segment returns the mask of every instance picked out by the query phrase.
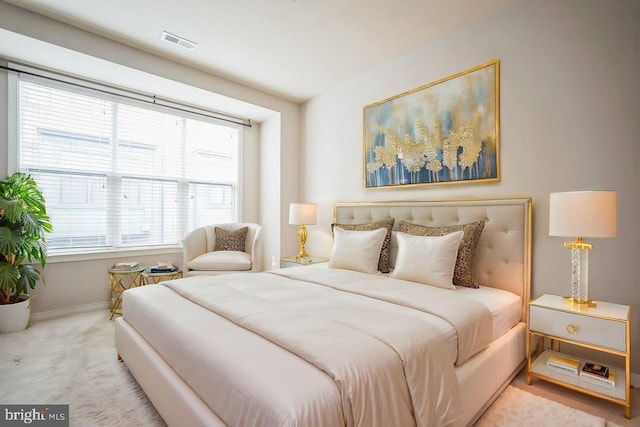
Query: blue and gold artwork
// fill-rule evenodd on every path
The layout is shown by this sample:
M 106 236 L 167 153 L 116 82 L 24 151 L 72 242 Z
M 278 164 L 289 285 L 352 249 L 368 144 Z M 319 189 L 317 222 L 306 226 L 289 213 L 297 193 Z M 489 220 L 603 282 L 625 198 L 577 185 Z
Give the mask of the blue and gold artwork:
M 368 106 L 364 107 L 364 183 L 366 188 L 445 184 L 499 181 L 499 61 L 495 60 L 485 64 Z

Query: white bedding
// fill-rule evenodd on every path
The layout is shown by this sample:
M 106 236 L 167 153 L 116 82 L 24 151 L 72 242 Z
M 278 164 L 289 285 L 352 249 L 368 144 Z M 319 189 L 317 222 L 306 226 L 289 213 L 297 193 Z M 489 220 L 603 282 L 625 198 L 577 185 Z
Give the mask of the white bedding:
M 490 311 L 492 320 L 491 325 L 492 329 L 491 338 L 493 342 L 507 332 L 520 321 L 522 302 L 521 297 L 505 290 L 483 286 L 476 288 L 469 288 L 456 286 L 456 290 L 451 292 L 456 292 L 464 297 L 472 299 L 483 305 Z M 447 342 L 452 359 L 453 364 L 457 358 L 458 345 L 456 332 L 450 323 L 437 317 L 433 321 L 434 325 L 438 328 Z M 327 268 L 326 264 L 319 264 L 317 265 L 298 267 L 292 269 L 280 270 L 284 275 L 297 271 L 302 268 L 308 269 L 307 271 L 314 269 L 323 269 Z M 376 273 L 379 277 L 389 277 L 389 274 Z
M 468 298 L 473 299 L 487 307 L 491 313 L 492 321 L 492 342 L 507 332 L 520 321 L 521 313 L 522 300 L 520 296 L 504 290 L 483 286 L 476 289 L 457 286 L 455 292 L 459 293 Z
M 441 425 L 453 421 L 460 411 L 457 395 L 457 384 L 451 384 L 451 377 L 434 381 L 435 371 L 444 371 L 440 365 L 428 365 L 430 374 L 426 375 L 422 362 L 404 362 L 405 375 L 409 375 L 413 365 L 418 379 L 409 388 L 392 380 L 370 379 L 366 386 L 350 385 L 345 393 L 342 383 L 344 377 L 365 375 L 357 364 L 348 365 L 344 373 L 340 365 L 332 366 L 333 358 L 309 361 L 322 369 L 309 369 L 307 363 L 284 350 L 296 352 L 301 343 L 296 340 L 296 333 L 309 334 L 307 329 L 297 329 L 309 308 L 305 308 L 292 319 L 280 318 L 277 322 L 290 323 L 296 327 L 285 330 L 289 341 L 273 344 L 279 337 L 272 335 L 272 324 L 264 329 L 268 339 L 256 341 L 252 334 L 271 318 L 254 314 L 256 307 L 251 300 L 245 311 L 225 316 L 253 332 L 235 326 L 227 320 L 211 314 L 204 307 L 188 308 L 192 304 L 163 285 L 135 289 L 125 294 L 124 317 L 156 350 L 225 422 L 236 425 L 343 425 L 347 420 L 347 425 L 388 425 L 389 419 L 410 421 L 413 416 L 418 417 L 420 425 Z M 207 284 L 212 278 L 198 278 L 195 280 L 167 282 L 166 285 L 185 295 L 201 306 L 216 307 L 234 307 L 239 304 L 219 286 Z M 383 303 L 374 295 L 367 304 L 371 304 L 396 317 L 429 318 L 429 327 L 446 331 L 449 352 L 442 348 L 436 352 L 439 357 L 449 361 L 451 372 L 456 359 L 458 342 L 455 328 L 445 321 L 420 311 Z M 387 291 L 383 286 L 393 285 L 387 289 L 402 294 L 415 288 L 421 293 L 431 288 L 381 276 L 347 272 L 347 278 L 338 280 L 329 286 L 347 286 L 350 292 L 360 293 L 357 287 L 377 283 L 378 293 Z M 434 288 L 434 299 L 440 294 L 482 300 L 480 294 L 492 297 L 485 310 L 495 319 L 501 297 L 492 289 L 468 289 L 457 292 Z M 335 279 L 341 277 L 325 270 L 314 271 L 314 267 L 302 267 L 276 271 L 271 274 L 263 274 L 269 281 L 280 280 L 277 275 L 310 277 L 325 276 Z M 385 341 L 398 327 L 404 334 L 411 324 L 393 320 L 394 324 L 385 328 L 378 326 L 373 329 Z M 378 355 L 370 360 L 385 359 L 373 340 L 354 347 Z M 411 394 L 428 395 L 434 393 L 447 398 L 425 400 L 423 404 L 411 400 Z M 271 297 L 269 293 L 249 292 L 244 288 L 239 293 L 251 293 L 249 300 Z M 241 281 L 234 275 L 214 279 L 220 281 Z M 350 346 L 342 346 L 335 355 L 347 355 Z M 389 386 L 395 389 L 393 402 L 387 399 Z M 365 319 L 357 323 L 357 328 L 365 328 L 370 322 Z M 367 406 L 380 407 L 372 414 L 366 414 Z M 331 331 L 324 322 L 316 331 Z M 323 295 L 328 291 L 315 289 L 312 294 Z M 402 343 L 388 344 L 395 348 L 406 346 Z M 284 299 L 289 297 L 287 288 L 280 296 Z M 339 388 L 330 376 L 336 377 L 337 369 Z M 321 397 L 306 398 L 305 392 Z M 379 404 L 370 405 L 371 399 L 378 399 Z M 357 276 L 365 277 L 358 286 Z M 210 299 L 202 297 L 202 293 L 212 295 Z M 443 301 L 444 306 L 458 303 Z M 255 281 L 258 276 L 244 276 Z M 465 307 L 472 307 L 473 303 L 467 301 Z M 483 348 L 488 343 L 480 343 L 478 348 Z M 251 357 L 255 354 L 259 354 L 258 360 Z M 436 309 L 447 313 L 447 308 Z

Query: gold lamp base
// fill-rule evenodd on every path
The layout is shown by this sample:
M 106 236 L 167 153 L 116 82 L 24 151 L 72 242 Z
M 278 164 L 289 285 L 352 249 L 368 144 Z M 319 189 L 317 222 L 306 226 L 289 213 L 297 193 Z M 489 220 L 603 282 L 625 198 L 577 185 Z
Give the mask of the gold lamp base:
M 307 238 L 307 232 L 306 227 L 305 225 L 301 225 L 299 226 L 298 235 L 300 247 L 300 251 L 296 257 L 298 259 L 305 258 L 309 257 L 305 249 L 305 245 Z
M 593 308 L 597 307 L 597 303 L 591 300 L 583 301 L 578 300 L 572 297 L 564 297 L 563 299 L 563 303 L 577 309 L 584 309 Z

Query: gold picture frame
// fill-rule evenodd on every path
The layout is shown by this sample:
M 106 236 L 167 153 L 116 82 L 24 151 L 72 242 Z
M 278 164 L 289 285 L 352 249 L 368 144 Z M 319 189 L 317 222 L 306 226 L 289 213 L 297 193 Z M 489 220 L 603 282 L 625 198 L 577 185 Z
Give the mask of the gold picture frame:
M 499 89 L 499 60 L 494 60 L 481 65 L 364 107 L 363 112 L 363 182 L 365 188 L 409 187 L 431 185 L 481 183 L 500 181 Z

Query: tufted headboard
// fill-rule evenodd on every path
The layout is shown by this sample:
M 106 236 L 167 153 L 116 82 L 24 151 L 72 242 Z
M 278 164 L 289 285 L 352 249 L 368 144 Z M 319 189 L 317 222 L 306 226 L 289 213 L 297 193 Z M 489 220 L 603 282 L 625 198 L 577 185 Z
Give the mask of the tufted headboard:
M 395 217 L 394 231 L 401 220 L 428 226 L 442 226 L 464 224 L 479 220 L 485 220 L 485 225 L 476 252 L 474 272 L 474 279 L 481 285 L 507 290 L 521 296 L 523 304 L 521 321 L 526 321 L 527 307 L 530 297 L 531 261 L 531 198 L 509 198 L 503 199 L 468 200 L 462 201 L 418 201 L 396 202 L 344 203 L 334 204 L 334 222 L 341 224 L 360 224 Z M 391 246 L 391 266 L 394 265 L 397 248 L 394 237 Z

